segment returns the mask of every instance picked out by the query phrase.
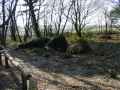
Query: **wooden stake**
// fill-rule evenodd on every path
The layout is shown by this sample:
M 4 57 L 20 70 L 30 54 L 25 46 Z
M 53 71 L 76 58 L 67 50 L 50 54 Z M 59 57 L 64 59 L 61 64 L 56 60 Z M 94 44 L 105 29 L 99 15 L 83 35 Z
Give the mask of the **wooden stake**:
M 8 61 L 9 60 L 7 56 L 5 56 L 5 68 L 9 68 L 10 67 Z
M 2 61 L 2 53 L 0 53 L 0 66 L 3 66 Z

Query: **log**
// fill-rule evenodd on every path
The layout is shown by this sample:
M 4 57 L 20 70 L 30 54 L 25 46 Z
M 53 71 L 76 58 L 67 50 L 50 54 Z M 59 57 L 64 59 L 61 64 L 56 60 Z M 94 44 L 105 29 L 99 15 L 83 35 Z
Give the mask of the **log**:
M 29 90 L 29 83 L 30 77 L 33 77 L 26 71 L 28 70 L 25 71 L 23 66 L 22 65 L 21 66 L 19 62 L 15 61 L 15 60 L 10 54 L 6 53 L 4 53 L 5 59 L 6 68 L 9 68 L 9 64 L 8 61 L 14 66 L 17 68 L 17 71 L 18 69 L 21 73 L 22 86 L 22 90 Z
M 16 68 L 17 68 L 18 72 L 19 70 L 21 74 L 22 86 L 22 90 L 29 90 L 29 83 L 30 77 L 32 77 L 30 73 L 26 72 L 28 71 L 24 69 L 24 68 L 19 62 L 15 61 L 15 59 L 5 50 L 0 50 L 0 65 L 2 65 L 2 54 L 5 58 L 5 68 L 10 68 L 10 65 L 8 64 L 10 64 Z

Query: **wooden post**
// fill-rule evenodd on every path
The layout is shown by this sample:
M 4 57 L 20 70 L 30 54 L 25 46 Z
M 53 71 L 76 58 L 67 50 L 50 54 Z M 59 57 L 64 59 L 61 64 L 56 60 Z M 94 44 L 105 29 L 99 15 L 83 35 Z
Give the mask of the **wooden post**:
M 10 67 L 8 62 L 9 58 L 5 55 L 5 68 L 9 68 Z
M 21 74 L 22 82 L 22 90 L 27 90 L 27 83 L 26 85 L 27 82 L 25 78 L 23 71 Z
M 23 72 L 21 72 L 22 84 L 22 90 L 29 90 L 29 86 L 28 83 L 29 85 L 29 80 L 31 76 L 30 74 L 26 74 Z
M 0 51 L 0 66 L 4 65 L 2 63 L 2 53 Z

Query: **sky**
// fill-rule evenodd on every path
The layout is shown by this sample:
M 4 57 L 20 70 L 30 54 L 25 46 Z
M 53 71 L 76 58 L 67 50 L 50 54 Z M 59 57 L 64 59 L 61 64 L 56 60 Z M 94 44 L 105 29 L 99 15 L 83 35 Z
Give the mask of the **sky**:
M 88 21 L 88 25 L 95 25 L 99 23 L 105 24 L 104 23 L 104 17 L 103 12 L 103 8 L 106 8 L 109 12 L 112 8 L 113 6 L 113 2 L 114 4 L 118 2 L 118 0 L 112 0 L 112 3 L 108 2 L 106 1 L 108 0 L 98 0 L 98 2 L 101 1 L 103 1 L 104 4 L 101 5 L 104 5 L 100 7 L 98 11 L 97 9 L 97 12 L 90 17 L 89 17 L 87 21 Z M 18 25 L 22 27 L 23 27 L 24 23 L 22 19 L 22 17 L 18 17 L 17 20 Z M 19 0 L 19 4 L 21 4 L 25 2 L 23 0 Z M 17 12 L 20 8 L 19 5 L 17 8 Z M 22 7 L 21 6 L 21 10 L 25 9 L 26 8 Z M 94 17 L 94 18 L 93 19 L 93 17 Z
M 120 1 L 118 0 L 112 0 L 113 3 L 118 3 Z

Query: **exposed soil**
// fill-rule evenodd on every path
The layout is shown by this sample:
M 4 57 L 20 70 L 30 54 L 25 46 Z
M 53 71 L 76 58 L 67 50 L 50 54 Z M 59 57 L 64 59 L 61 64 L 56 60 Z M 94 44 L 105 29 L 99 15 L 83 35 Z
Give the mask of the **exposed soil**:
M 13 71 L 17 71 L 13 69 L 14 68 L 8 69 L 1 67 L 0 68 L 0 90 L 21 90 L 21 86 L 20 81 L 19 83 L 16 77 L 16 75 L 14 75 Z
M 49 52 L 42 54 L 44 55 L 39 55 L 39 53 L 33 52 L 27 49 L 28 50 L 13 50 L 9 51 L 10 54 L 15 57 L 15 60 L 22 64 L 24 67 L 26 69 L 34 75 L 40 79 L 41 77 L 45 79 L 47 82 L 46 87 L 47 85 L 47 89 L 45 90 L 120 90 L 120 83 L 119 79 L 120 71 L 120 44 L 118 43 L 92 43 L 90 44 L 94 51 L 88 54 L 73 55 L 73 56 L 69 58 L 65 58 L 64 55 L 66 54 L 53 51 L 47 51 Z M 5 90 L 7 89 L 3 89 L 1 90 Z M 1 72 L 0 75 L 2 75 Z M 12 80 L 11 80 L 12 82 L 14 81 Z M 6 83 L 5 83 L 6 85 L 8 84 Z M 8 74 L 7 77 L 9 76 Z
M 89 53 L 91 54 L 86 54 L 74 55 L 70 58 L 65 58 L 63 53 L 53 52 L 47 52 L 47 55 L 39 55 L 38 53 L 34 52 L 31 53 L 30 50 L 23 50 L 11 51 L 12 56 L 16 56 L 16 60 L 19 59 L 21 64 L 24 64 L 25 68 L 28 68 L 28 72 L 29 71 L 35 74 L 33 75 L 44 77 L 47 81 L 47 90 L 78 90 L 79 87 L 79 90 L 120 90 L 120 83 L 119 79 L 120 69 L 119 71 L 120 65 L 120 44 L 118 43 L 92 43 L 91 46 L 94 50 L 96 52 Z

